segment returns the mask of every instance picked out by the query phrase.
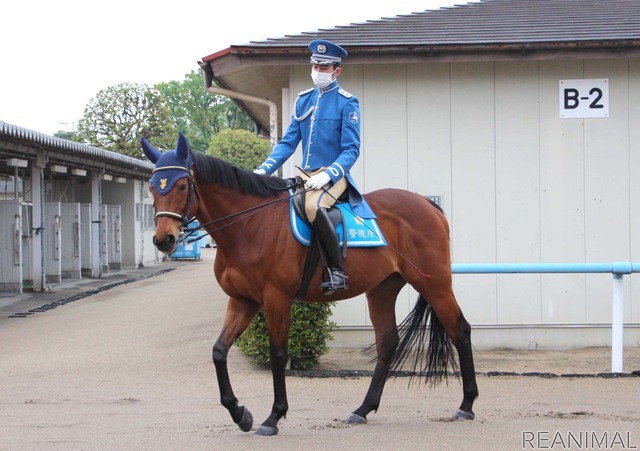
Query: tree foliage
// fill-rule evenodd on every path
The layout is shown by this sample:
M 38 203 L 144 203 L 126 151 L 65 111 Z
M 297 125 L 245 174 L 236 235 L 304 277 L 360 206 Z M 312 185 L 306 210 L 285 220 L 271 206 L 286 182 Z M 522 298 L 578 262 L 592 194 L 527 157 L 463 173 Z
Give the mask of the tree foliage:
M 75 141 L 82 142 L 82 140 L 79 140 L 75 132 L 71 131 L 68 131 L 60 130 L 56 132 L 52 135 L 55 137 L 72 141 Z
M 168 105 L 165 99 L 159 91 L 144 84 L 121 83 L 102 90 L 97 93 L 96 97 L 90 100 L 85 109 L 84 115 L 79 121 L 77 135 L 86 143 L 136 158 L 145 159 L 140 144 L 140 137 L 152 137 L 157 146 L 162 149 L 174 148 L 176 134 Z
M 258 167 L 264 161 L 266 156 L 270 153 L 270 140 L 258 137 L 253 133 L 246 130 L 228 129 L 224 129 L 212 138 L 208 149 L 208 153 L 237 166 L 248 170 L 252 170 Z
M 155 85 L 155 87 L 167 100 L 171 114 L 175 121 L 176 127 L 185 134 L 193 149 L 203 150 L 207 148 L 211 139 L 223 130 L 229 128 L 251 130 L 255 127 L 251 118 L 238 107 L 230 98 L 209 93 L 204 89 L 201 71 L 192 71 L 186 74 L 184 81 L 172 81 Z

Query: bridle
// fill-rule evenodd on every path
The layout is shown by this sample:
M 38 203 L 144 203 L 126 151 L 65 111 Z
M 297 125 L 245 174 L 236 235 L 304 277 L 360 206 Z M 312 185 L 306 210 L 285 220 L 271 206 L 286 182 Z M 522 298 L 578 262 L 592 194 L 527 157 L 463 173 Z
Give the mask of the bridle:
M 187 172 L 188 185 L 187 189 L 188 189 L 186 205 L 184 214 L 181 214 L 170 211 L 156 211 L 154 218 L 154 221 L 157 223 L 158 218 L 165 217 L 172 218 L 179 221 L 181 232 L 188 228 L 188 224 L 192 221 L 191 208 L 194 202 L 194 197 L 198 196 L 192 176 L 191 172 L 188 168 L 180 166 L 166 166 L 155 168 L 152 172 L 152 174 L 162 171 L 171 170 L 177 170 Z M 155 202 L 154 204 L 154 210 L 155 208 Z

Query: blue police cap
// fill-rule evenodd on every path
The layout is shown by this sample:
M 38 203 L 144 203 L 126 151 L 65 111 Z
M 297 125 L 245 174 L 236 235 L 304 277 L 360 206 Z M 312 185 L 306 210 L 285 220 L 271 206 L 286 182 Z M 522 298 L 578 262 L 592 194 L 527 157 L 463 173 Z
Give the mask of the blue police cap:
M 322 65 L 327 65 L 340 63 L 342 58 L 348 56 L 348 52 L 338 45 L 326 40 L 314 40 L 308 46 L 312 53 L 311 59 L 310 60 L 311 64 Z

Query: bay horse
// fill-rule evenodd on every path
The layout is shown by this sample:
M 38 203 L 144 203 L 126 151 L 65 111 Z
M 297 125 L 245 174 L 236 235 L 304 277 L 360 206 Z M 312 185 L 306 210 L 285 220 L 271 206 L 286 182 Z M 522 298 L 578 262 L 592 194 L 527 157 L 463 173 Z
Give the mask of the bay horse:
M 294 238 L 289 225 L 289 201 L 288 182 L 281 178 L 258 175 L 201 152 L 190 152 L 187 141 L 181 133 L 175 150 L 159 152 L 143 137 L 142 146 L 147 157 L 156 165 L 150 182 L 156 211 L 155 246 L 164 253 L 172 254 L 190 217 L 195 217 L 217 243 L 214 273 L 220 286 L 229 297 L 223 328 L 212 350 L 222 404 L 242 431 L 251 431 L 254 419 L 250 411 L 239 403 L 233 391 L 227 367 L 227 356 L 230 348 L 261 308 L 265 309 L 270 345 L 270 359 L 274 391 L 274 398 L 271 413 L 256 431 L 257 435 L 274 435 L 278 433 L 278 422 L 288 411 L 285 377 L 291 308 L 302 278 L 307 249 Z M 453 418 L 474 419 L 473 404 L 478 395 L 470 335 L 470 328 L 455 298 L 452 287 L 449 227 L 443 212 L 423 196 L 399 189 L 382 189 L 364 195 L 374 211 L 388 246 L 365 248 L 350 248 L 345 259 L 345 270 L 350 280 L 348 290 L 325 295 L 320 290 L 322 267 L 316 270 L 303 302 L 327 302 L 338 301 L 366 293 L 370 317 L 375 333 L 376 362 L 370 385 L 362 403 L 346 418 L 348 423 L 367 423 L 367 414 L 378 409 L 386 379 L 411 358 L 414 372 L 436 383 L 447 377 L 449 369 L 458 369 L 462 379 L 463 399 Z M 398 329 L 395 312 L 396 296 L 408 282 L 419 294 L 415 307 Z M 457 350 L 459 362 L 455 362 L 453 347 Z

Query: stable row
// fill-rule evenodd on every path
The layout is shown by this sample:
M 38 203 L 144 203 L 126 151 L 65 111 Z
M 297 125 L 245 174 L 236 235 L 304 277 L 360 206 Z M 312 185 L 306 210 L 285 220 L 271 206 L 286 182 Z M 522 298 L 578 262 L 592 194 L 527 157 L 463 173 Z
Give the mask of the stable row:
M 14 200 L 0 201 L 0 282 L 0 291 L 20 292 L 33 287 L 34 271 L 41 270 L 45 286 L 61 283 L 65 279 L 79 279 L 83 277 L 90 277 L 97 272 L 101 274 L 114 270 L 120 270 L 122 265 L 121 205 L 101 205 L 97 218 L 92 218 L 91 204 L 77 203 L 48 202 L 44 204 L 42 226 L 35 226 L 33 219 L 33 204 Z M 33 252 L 34 238 L 37 234 L 42 236 L 40 253 Z M 32 261 L 37 255 L 41 255 L 41 262 Z

